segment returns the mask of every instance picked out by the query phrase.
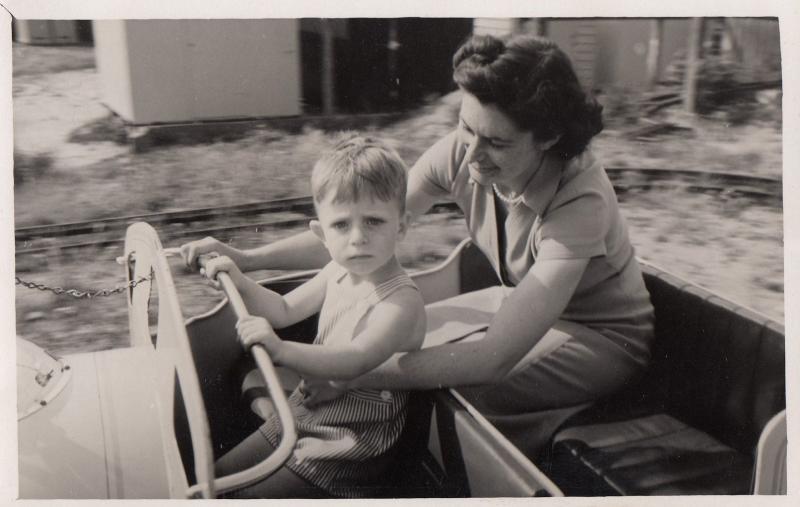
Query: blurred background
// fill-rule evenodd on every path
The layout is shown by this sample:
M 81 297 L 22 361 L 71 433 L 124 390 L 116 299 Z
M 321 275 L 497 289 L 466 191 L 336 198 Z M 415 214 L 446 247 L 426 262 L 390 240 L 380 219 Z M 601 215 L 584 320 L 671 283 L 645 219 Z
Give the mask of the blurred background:
M 781 58 L 777 18 L 469 18 L 329 19 L 325 18 L 222 20 L 14 20 L 13 33 L 14 179 L 17 277 L 22 281 L 82 290 L 107 289 L 124 284 L 124 269 L 113 261 L 121 254 L 125 223 L 143 218 L 155 225 L 166 247 L 212 234 L 242 248 L 252 247 L 305 229 L 308 215 L 288 208 L 259 215 L 230 212 L 232 206 L 307 196 L 311 164 L 339 130 L 356 129 L 386 139 L 411 166 L 423 151 L 455 127 L 460 96 L 451 80 L 451 57 L 458 45 L 472 33 L 507 34 L 525 32 L 551 38 L 570 55 L 581 80 L 604 106 L 606 128 L 592 143 L 615 185 L 639 257 L 783 322 L 783 264 Z M 127 309 L 123 293 L 87 300 L 16 285 L 17 334 L 58 354 L 127 346 Z M 467 233 L 460 215 L 445 207 L 421 219 L 401 247 L 401 261 L 412 271 L 440 262 Z M 186 317 L 211 308 L 221 297 L 175 261 L 176 284 Z M 220 209 L 213 217 L 194 222 L 162 218 L 198 208 Z

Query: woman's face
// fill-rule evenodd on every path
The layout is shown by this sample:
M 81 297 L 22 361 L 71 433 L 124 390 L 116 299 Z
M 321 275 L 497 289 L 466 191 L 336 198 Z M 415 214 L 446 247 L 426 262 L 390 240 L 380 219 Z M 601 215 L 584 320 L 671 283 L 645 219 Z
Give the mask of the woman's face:
M 532 132 L 519 130 L 510 118 L 493 104 L 483 104 L 473 95 L 464 91 L 460 109 L 458 133 L 460 140 L 468 147 L 466 157 L 471 177 L 482 185 L 497 184 L 504 192 L 520 193 L 539 166 L 546 150 L 556 141 L 541 143 L 534 139 Z

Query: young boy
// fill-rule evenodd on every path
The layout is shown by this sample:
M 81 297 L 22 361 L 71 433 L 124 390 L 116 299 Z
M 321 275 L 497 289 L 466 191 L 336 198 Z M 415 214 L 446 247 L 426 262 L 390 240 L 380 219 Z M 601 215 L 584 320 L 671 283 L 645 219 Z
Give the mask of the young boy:
M 333 260 L 308 282 L 282 297 L 245 277 L 228 257 L 213 258 L 205 265 L 206 276 L 213 280 L 218 272 L 228 272 L 253 316 L 239 321 L 236 326 L 243 345 L 263 344 L 276 365 L 291 368 L 304 377 L 332 380 L 349 380 L 366 373 L 397 353 L 420 348 L 425 334 L 425 312 L 421 294 L 399 264 L 395 254 L 396 243 L 404 237 L 408 223 L 405 209 L 406 167 L 394 151 L 371 139 L 352 137 L 340 142 L 315 164 L 310 182 L 318 219 L 310 222 L 311 231 L 324 243 Z M 234 496 L 277 498 L 330 495 L 343 497 L 370 496 L 369 485 L 383 470 L 387 452 L 398 439 L 405 422 L 407 393 L 365 389 L 351 389 L 341 397 L 311 408 L 305 406 L 302 384 L 288 397 L 297 423 L 298 443 L 286 466 L 262 482 L 235 492 Z M 217 461 L 217 474 L 227 474 L 251 466 L 268 455 L 278 442 L 280 426 L 274 411 L 258 431 Z M 320 311 L 318 334 L 313 344 L 281 341 L 268 327 L 283 328 L 311 316 Z

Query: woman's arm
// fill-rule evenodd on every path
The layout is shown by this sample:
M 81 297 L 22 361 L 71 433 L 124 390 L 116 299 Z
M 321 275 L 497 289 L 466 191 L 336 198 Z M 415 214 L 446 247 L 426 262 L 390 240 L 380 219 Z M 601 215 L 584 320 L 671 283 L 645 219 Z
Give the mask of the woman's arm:
M 260 269 L 312 269 L 321 268 L 330 261 L 330 257 L 324 246 L 310 230 L 254 249 L 239 250 L 212 237 L 207 237 L 203 239 L 183 244 L 180 248 L 182 257 L 187 266 L 194 267 L 199 255 L 214 252 L 230 257 L 243 271 L 252 271 Z
M 324 246 L 313 233 L 308 231 L 254 249 L 240 250 L 210 237 L 184 244 L 180 248 L 183 259 L 188 267 L 193 268 L 199 255 L 215 251 L 219 254 L 229 256 L 243 271 L 252 271 L 260 269 L 310 269 L 321 268 L 330 261 L 330 256 Z M 455 131 L 440 140 L 425 152 L 409 171 L 407 195 L 407 210 L 413 220 L 425 213 L 435 202 L 437 198 L 433 193 L 446 194 L 447 186 L 441 183 L 435 184 L 430 181 L 431 174 L 445 172 L 452 153 Z
M 312 269 L 321 268 L 327 264 L 331 259 L 329 254 L 323 243 L 310 231 L 305 232 L 253 249 L 242 251 L 243 266 L 246 271 L 252 271 L 258 269 Z
M 421 174 L 422 169 L 415 165 L 410 171 L 408 177 L 408 186 L 406 204 L 406 209 L 410 216 L 410 222 L 423 215 L 435 204 L 437 197 L 425 191 L 426 186 L 423 178 Z
M 220 241 L 212 237 L 208 237 L 181 245 L 180 250 L 187 267 L 195 267 L 198 256 L 211 252 L 230 257 L 241 270 L 246 272 L 261 269 L 314 269 L 323 267 L 331 260 L 328 252 L 323 243 L 310 230 L 253 249 L 241 250 Z M 411 170 L 409 178 L 406 206 L 411 221 L 424 214 L 436 202 L 436 197 L 426 193 L 421 178 L 415 176 L 415 171 Z
M 502 380 L 514 366 L 541 338 L 554 324 L 562 313 L 573 294 L 590 259 L 544 260 L 535 264 L 521 282 L 501 306 L 491 323 L 484 338 L 476 341 L 448 344 L 403 354 L 396 354 L 377 368 L 349 383 L 348 387 L 360 387 L 394 389 L 424 389 L 492 383 Z
M 424 305 L 418 291 L 412 288 L 401 288 L 376 305 L 365 318 L 360 330 L 350 342 L 320 346 L 287 341 L 273 344 L 269 352 L 276 364 L 289 367 L 304 376 L 323 378 L 334 380 L 351 380 L 373 369 L 391 357 L 395 352 L 419 347 L 424 337 L 425 325 L 425 314 Z

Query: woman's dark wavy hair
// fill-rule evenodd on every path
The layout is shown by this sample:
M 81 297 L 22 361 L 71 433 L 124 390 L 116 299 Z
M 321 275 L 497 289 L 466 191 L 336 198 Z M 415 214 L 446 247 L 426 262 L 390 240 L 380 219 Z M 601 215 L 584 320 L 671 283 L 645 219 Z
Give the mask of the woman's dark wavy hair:
M 603 129 L 602 106 L 584 92 L 567 55 L 551 41 L 528 35 L 515 36 L 506 41 L 488 35 L 473 36 L 460 47 L 453 57 L 453 79 L 460 88 L 473 95 L 482 103 L 495 105 L 508 116 L 522 130 L 531 131 L 537 140 L 548 140 L 560 135 L 560 140 L 549 149 L 565 159 L 569 159 L 583 152 L 592 138 Z

